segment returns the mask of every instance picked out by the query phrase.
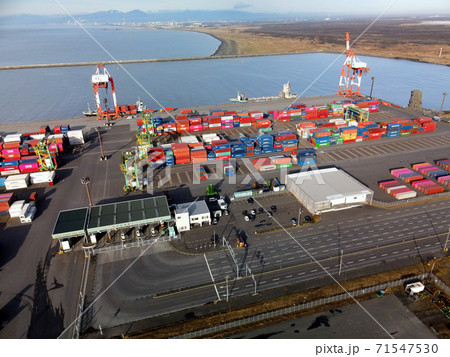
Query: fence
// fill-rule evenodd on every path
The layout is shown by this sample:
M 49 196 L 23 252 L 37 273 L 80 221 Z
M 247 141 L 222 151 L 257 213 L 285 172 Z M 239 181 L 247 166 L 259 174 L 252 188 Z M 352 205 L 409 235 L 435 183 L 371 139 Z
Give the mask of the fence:
M 427 196 L 423 196 L 394 202 L 385 202 L 374 200 L 372 200 L 372 205 L 374 206 L 387 207 L 391 208 L 400 207 L 406 204 L 408 204 L 420 202 L 425 202 L 430 201 L 435 199 L 439 199 L 450 198 L 450 190 L 449 192 L 445 192 L 441 193 L 433 194 Z
M 434 284 L 443 292 L 448 296 L 450 296 L 450 288 L 437 277 L 433 275 L 431 277 Z
M 309 309 L 315 307 L 328 304 L 335 302 L 342 301 L 351 297 L 357 297 L 365 294 L 372 293 L 392 287 L 400 286 L 408 282 L 424 279 L 428 277 L 427 273 L 397 280 L 358 290 L 329 297 L 310 302 L 306 302 L 301 304 L 249 317 L 219 325 L 181 335 L 173 337 L 179 339 L 186 339 L 199 337 L 237 327 L 262 321 L 268 319 Z M 448 289 L 439 279 L 433 276 L 433 278 L 439 280 L 440 283 Z
M 284 191 L 270 191 L 266 192 L 258 193 L 253 192 L 252 196 L 238 197 L 233 197 L 232 201 L 235 202 L 245 201 L 250 197 L 255 198 L 253 199 L 268 197 L 276 195 L 288 194 L 289 192 L 286 190 L 282 190 Z

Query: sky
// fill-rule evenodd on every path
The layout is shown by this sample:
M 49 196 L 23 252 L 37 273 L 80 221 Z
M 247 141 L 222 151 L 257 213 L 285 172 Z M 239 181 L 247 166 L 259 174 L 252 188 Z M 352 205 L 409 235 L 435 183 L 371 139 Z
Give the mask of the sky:
M 23 14 L 36 14 L 40 15 L 63 14 L 63 10 L 58 6 L 57 1 L 72 14 L 79 14 L 110 10 L 129 11 L 136 9 L 144 11 L 179 10 L 239 10 L 253 12 L 262 12 L 269 13 L 273 12 L 282 13 L 303 12 L 312 13 L 317 12 L 359 14 L 365 15 L 378 14 L 386 8 L 389 4 L 394 3 L 387 13 L 391 15 L 428 14 L 450 14 L 450 0 L 427 0 L 423 1 L 409 0 L 288 0 L 175 0 L 78 0 L 0 0 L 0 16 Z

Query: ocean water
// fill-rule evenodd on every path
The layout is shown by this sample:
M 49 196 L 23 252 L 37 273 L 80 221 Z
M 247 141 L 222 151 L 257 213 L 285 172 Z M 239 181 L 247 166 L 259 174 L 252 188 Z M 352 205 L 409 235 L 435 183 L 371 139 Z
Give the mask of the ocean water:
M 132 78 L 119 65 L 108 65 L 108 70 L 114 79 L 118 104 L 132 104 L 139 98 L 150 108 L 171 107 L 185 107 L 226 103 L 240 91 L 249 96 L 277 95 L 287 81 L 291 82 L 292 92 L 307 96 L 337 93 L 340 70 L 345 57 L 327 53 L 304 54 L 225 59 L 128 64 L 124 66 Z M 96 66 L 78 67 L 32 69 L 0 71 L 0 123 L 30 121 L 76 117 L 86 110 L 88 101 L 94 108 L 93 93 L 90 80 Z M 364 56 L 360 56 L 361 60 L 367 62 L 371 70 L 362 80 L 361 93 L 370 93 L 371 77 L 375 76 L 373 96 L 401 105 L 407 106 L 412 89 L 423 90 L 423 107 L 439 109 L 442 101 L 442 92 L 449 92 L 450 68 L 446 66 Z M 148 58 L 150 47 L 155 58 L 189 56 L 205 56 L 213 54 L 220 42 L 209 36 L 190 32 L 157 30 L 148 31 L 95 29 L 101 36 L 105 36 L 104 43 L 116 43 L 119 32 L 133 51 L 117 49 L 115 56 L 121 59 Z M 90 61 L 107 58 L 102 52 L 62 53 L 56 45 L 45 50 L 26 57 L 26 63 L 40 63 L 78 61 Z M 87 35 L 74 28 L 64 29 L 70 34 L 71 42 L 86 41 Z M 19 64 L 24 63 L 10 53 L 8 58 L 1 57 L 1 64 Z M 147 37 L 146 32 L 151 32 L 153 43 L 151 47 L 142 44 Z M 56 42 L 60 45 L 65 43 L 62 35 Z M 48 28 L 37 37 L 47 36 Z M 24 34 L 20 47 L 26 46 Z M 450 98 L 444 107 L 450 110 Z

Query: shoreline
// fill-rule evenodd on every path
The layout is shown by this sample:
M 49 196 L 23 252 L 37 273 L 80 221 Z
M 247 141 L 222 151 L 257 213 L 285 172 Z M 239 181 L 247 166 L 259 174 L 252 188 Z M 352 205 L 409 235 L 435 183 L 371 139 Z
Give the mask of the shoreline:
M 340 54 L 343 52 L 328 50 L 324 50 L 285 52 L 276 52 L 253 54 L 236 54 L 235 47 L 234 44 L 230 46 L 228 40 L 222 40 L 216 36 L 210 35 L 213 37 L 221 41 L 221 43 L 214 53 L 208 56 L 189 57 L 152 59 L 121 60 L 117 61 L 100 61 L 84 62 L 64 63 L 36 64 L 0 66 L 0 71 L 28 69 L 53 68 L 91 66 L 95 66 L 101 63 L 106 65 L 144 63 L 170 62 L 185 61 L 208 60 L 222 59 L 259 57 L 272 56 L 297 55 L 315 53 L 323 53 Z M 418 59 L 414 58 L 402 57 L 396 55 L 386 56 L 372 54 L 361 51 L 358 55 L 365 56 L 383 58 L 397 60 L 403 60 L 421 63 L 432 64 L 450 67 L 450 64 L 441 63 Z M 225 54 L 228 52 L 234 52 L 235 54 Z

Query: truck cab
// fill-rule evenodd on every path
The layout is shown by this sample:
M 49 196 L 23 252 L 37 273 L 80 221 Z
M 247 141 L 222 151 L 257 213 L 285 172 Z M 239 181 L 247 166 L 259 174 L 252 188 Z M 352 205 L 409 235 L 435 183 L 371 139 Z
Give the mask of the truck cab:
M 221 210 L 227 210 L 228 208 L 228 206 L 224 199 L 218 199 L 217 202 Z

